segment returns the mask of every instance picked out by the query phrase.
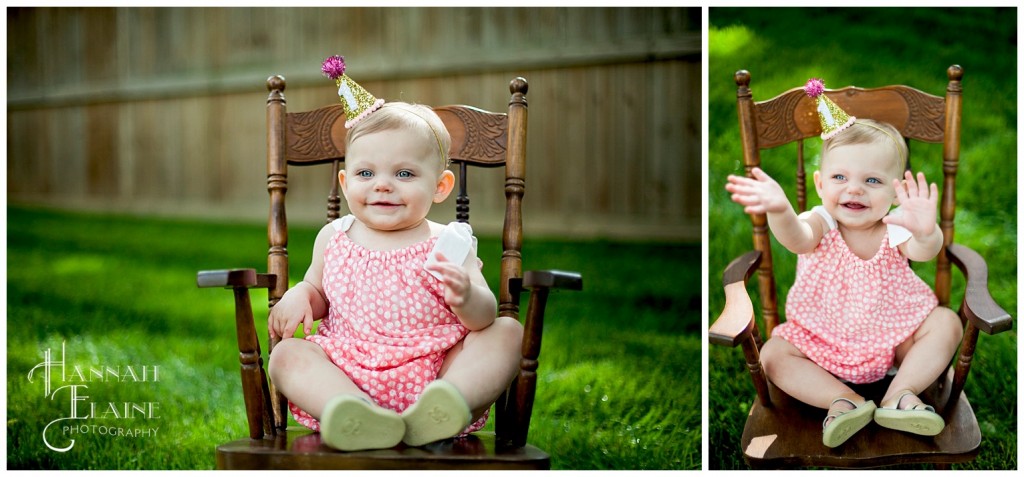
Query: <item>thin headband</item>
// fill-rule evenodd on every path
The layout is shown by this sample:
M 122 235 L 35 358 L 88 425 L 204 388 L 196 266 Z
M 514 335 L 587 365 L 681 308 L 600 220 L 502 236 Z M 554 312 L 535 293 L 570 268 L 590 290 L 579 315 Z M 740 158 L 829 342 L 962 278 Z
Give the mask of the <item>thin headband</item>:
M 901 160 L 905 160 L 902 150 L 899 146 L 899 143 L 893 135 L 888 131 L 880 127 L 873 124 L 868 123 L 859 121 L 855 121 L 855 124 L 866 126 L 873 128 L 883 133 L 891 139 L 895 146 L 899 155 Z
M 440 139 L 439 135 L 430 122 L 422 115 L 411 109 L 400 106 L 394 103 L 391 103 L 387 105 L 412 114 L 418 117 L 424 121 L 434 136 L 438 146 L 440 158 L 444 168 L 448 168 L 450 161 L 445 153 L 443 149 L 442 141 Z

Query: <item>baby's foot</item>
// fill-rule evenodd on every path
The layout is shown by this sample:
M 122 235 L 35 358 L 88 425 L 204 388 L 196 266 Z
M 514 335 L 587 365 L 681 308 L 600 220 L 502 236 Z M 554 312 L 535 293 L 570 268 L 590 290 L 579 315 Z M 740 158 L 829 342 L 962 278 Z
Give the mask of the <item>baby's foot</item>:
M 919 405 L 924 405 L 923 401 L 921 401 L 919 397 L 912 393 L 908 392 L 896 398 L 895 403 L 891 400 L 887 403 L 882 403 L 882 408 L 903 410 L 912 409 Z
M 405 423 L 405 434 L 401 441 L 410 446 L 420 446 L 436 441 L 456 436 L 470 424 L 471 412 L 467 403 L 455 386 L 445 381 L 437 380 L 426 386 L 419 399 L 405 410 L 401 416 Z
M 838 416 L 854 409 L 856 409 L 856 407 L 851 401 L 843 399 L 836 399 L 828 409 L 828 414 L 823 424 L 823 427 L 827 427 Z
M 875 422 L 884 427 L 925 436 L 934 436 L 941 432 L 945 425 L 944 419 L 936 413 L 933 407 L 925 404 L 910 389 L 898 393 L 896 398 L 876 411 L 874 417 Z
M 857 432 L 864 428 L 872 419 L 876 407 L 872 401 L 865 401 L 859 404 L 854 403 L 851 399 L 840 397 L 832 402 L 827 416 L 823 423 L 823 432 L 822 441 L 827 447 L 834 448 L 844 443 Z
M 345 451 L 389 448 L 398 445 L 405 433 L 405 424 L 401 417 L 393 411 L 375 406 L 365 400 L 349 395 L 340 395 L 330 400 L 325 406 L 320 425 L 322 441 L 328 446 Z

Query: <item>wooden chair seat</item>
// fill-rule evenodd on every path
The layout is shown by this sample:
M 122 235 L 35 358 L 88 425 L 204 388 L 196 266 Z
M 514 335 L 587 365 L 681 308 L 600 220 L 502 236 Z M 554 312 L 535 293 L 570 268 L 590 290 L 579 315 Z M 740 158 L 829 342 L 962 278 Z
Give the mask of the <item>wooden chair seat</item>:
M 759 469 L 775 469 L 818 466 L 845 468 L 866 468 L 890 466 L 900 464 L 947 464 L 968 462 L 976 456 L 981 442 L 981 431 L 966 395 L 962 393 L 952 408 L 941 412 L 947 424 L 943 431 L 935 437 L 920 436 L 887 429 L 872 423 L 852 437 L 840 447 L 828 448 L 822 444 L 822 422 L 826 411 L 812 407 L 794 399 L 770 384 L 772 405 L 767 407 L 755 398 L 740 441 L 745 460 L 751 467 Z M 886 379 L 868 386 L 854 386 L 856 391 L 878 404 L 890 380 Z M 942 402 L 939 386 L 934 386 L 920 396 L 927 402 Z
M 478 432 L 462 438 L 446 440 L 420 447 L 407 447 L 401 444 L 397 448 L 351 452 L 341 452 L 321 444 L 320 434 L 301 427 L 290 427 L 285 434 L 263 439 L 240 439 L 217 446 L 217 466 L 221 469 L 250 469 L 254 470 L 279 469 L 311 470 L 330 469 L 371 469 L 398 470 L 413 469 L 422 470 L 458 468 L 465 469 L 541 470 L 550 468 L 550 456 L 532 445 L 513 447 L 497 445 L 494 433 Z

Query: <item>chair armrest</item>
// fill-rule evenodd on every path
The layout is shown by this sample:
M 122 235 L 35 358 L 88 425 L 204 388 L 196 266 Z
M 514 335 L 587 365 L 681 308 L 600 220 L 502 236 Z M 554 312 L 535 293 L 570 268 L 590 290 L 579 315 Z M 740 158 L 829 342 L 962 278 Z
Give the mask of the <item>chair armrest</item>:
M 714 344 L 735 347 L 748 335 L 754 322 L 753 306 L 745 287 L 747 280 L 760 265 L 761 255 L 760 251 L 751 251 L 737 258 L 730 263 L 723 274 L 723 281 L 726 297 L 726 304 L 720 316 L 709 329 L 709 341 Z
M 734 347 L 740 345 L 743 351 L 745 362 L 760 403 L 766 407 L 774 407 L 769 389 L 769 383 L 760 361 L 760 336 L 756 326 L 752 302 L 746 290 L 746 283 L 749 278 L 760 265 L 762 258 L 761 251 L 751 251 L 739 257 L 729 264 L 723 274 L 723 281 L 726 297 L 726 304 L 722 313 L 708 331 L 710 343 Z
M 209 288 L 213 287 L 226 288 L 273 288 L 276 282 L 276 275 L 272 274 L 260 274 L 256 273 L 255 269 L 229 269 L 225 270 L 200 271 L 197 275 L 197 286 L 201 288 Z
M 519 373 L 511 385 L 511 398 L 506 410 L 512 417 L 513 422 L 510 434 L 502 428 L 501 419 L 497 420 L 496 431 L 507 440 L 507 444 L 516 447 L 521 447 L 526 444 L 536 389 L 538 361 L 541 345 L 544 316 L 548 297 L 552 289 L 582 290 L 582 279 L 580 273 L 564 271 L 549 270 L 545 271 L 526 271 L 521 278 L 510 279 L 510 287 L 516 297 L 522 289 L 530 289 L 530 297 L 525 319 Z
M 273 274 L 257 274 L 254 269 L 230 269 L 226 270 L 199 271 L 197 275 L 197 285 L 201 288 L 219 287 L 233 289 L 235 305 L 235 320 L 244 399 L 250 439 L 258 439 L 275 435 L 275 426 L 272 420 L 272 403 L 266 373 L 263 367 L 263 361 L 255 326 L 250 298 L 249 288 L 270 288 L 274 286 L 277 277 Z
M 989 334 L 997 334 L 1011 329 L 1013 325 L 1013 318 L 997 304 L 990 295 L 987 284 L 987 264 L 978 253 L 967 247 L 951 243 L 946 249 L 947 257 L 960 269 L 967 279 L 967 284 L 961 308 L 962 313 L 976 328 Z
M 544 271 L 529 271 L 525 272 L 522 280 L 522 286 L 528 289 L 540 287 L 553 288 L 572 290 L 582 290 L 582 279 L 580 273 L 566 271 L 552 270 Z

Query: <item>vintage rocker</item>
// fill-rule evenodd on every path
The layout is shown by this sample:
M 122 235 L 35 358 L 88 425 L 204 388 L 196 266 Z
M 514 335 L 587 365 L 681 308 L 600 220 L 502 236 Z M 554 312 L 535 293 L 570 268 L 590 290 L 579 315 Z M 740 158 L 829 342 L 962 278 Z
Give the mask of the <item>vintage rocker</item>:
M 951 286 L 951 262 L 966 276 L 966 290 L 958 313 L 965 327 L 962 342 L 949 371 L 920 396 L 926 402 L 932 403 L 948 424 L 943 431 L 932 439 L 869 425 L 840 447 L 831 450 L 821 443 L 822 421 L 826 412 L 800 403 L 774 386 L 766 377 L 759 362 L 759 349 L 778 322 L 777 296 L 766 214 L 751 215 L 755 250 L 732 261 L 722 275 L 727 304 L 708 332 L 711 343 L 733 347 L 741 345 L 757 396 L 752 405 L 741 440 L 745 461 L 754 468 L 782 468 L 808 466 L 847 467 L 871 467 L 930 462 L 940 467 L 972 460 L 978 452 L 981 436 L 975 415 L 963 390 L 968 375 L 980 330 L 993 335 L 1012 328 L 1012 318 L 993 301 L 987 289 L 987 265 L 975 251 L 953 243 L 955 197 L 954 192 L 959 158 L 962 68 L 953 64 L 947 71 L 949 81 L 944 99 L 903 85 L 866 89 L 851 87 L 827 91 L 827 96 L 851 115 L 885 121 L 895 126 L 905 138 L 944 145 L 940 224 L 946 240 L 937 260 L 935 289 L 940 305 L 949 306 Z M 813 101 L 798 87 L 766 101 L 753 102 L 748 71 L 740 70 L 735 75 L 739 120 L 746 174 L 760 165 L 760 150 L 797 141 L 796 172 L 798 213 L 806 209 L 806 194 L 803 141 L 822 132 Z M 756 269 L 758 273 L 758 289 L 765 330 L 759 330 L 746 282 Z M 885 379 L 854 390 L 879 403 L 889 382 Z
M 268 381 L 256 332 L 249 295 L 249 288 L 267 288 L 270 307 L 288 290 L 287 226 L 284 197 L 288 187 L 287 167 L 326 164 L 325 183 L 332 183 L 327 203 L 327 221 L 339 218 L 338 172 L 345 155 L 345 116 L 340 103 L 302 113 L 286 113 L 283 76 L 268 78 L 267 116 L 268 126 L 267 188 L 270 195 L 268 273 L 262 275 L 251 269 L 204 271 L 197 275 L 198 286 L 232 288 L 235 297 L 237 334 L 249 437 L 217 446 L 218 468 L 363 469 L 513 468 L 549 468 L 550 460 L 548 454 L 526 442 L 535 394 L 543 318 L 547 297 L 552 288 L 581 290 L 582 282 L 579 274 L 557 271 L 521 272 L 521 251 L 523 235 L 521 202 L 525 191 L 525 161 L 528 83 L 521 77 L 510 81 L 509 113 L 494 113 L 467 106 L 449 106 L 434 108 L 452 135 L 451 159 L 458 167 L 457 221 L 468 221 L 467 166 L 505 167 L 505 209 L 499 302 L 499 315 L 519 318 L 519 294 L 529 289 L 530 297 L 525 319 L 521 371 L 495 406 L 495 433 L 476 433 L 466 438 L 445 440 L 425 446 L 342 453 L 320 444 L 320 435 L 304 428 L 287 430 L 287 399 Z M 272 353 L 275 342 L 269 344 Z

